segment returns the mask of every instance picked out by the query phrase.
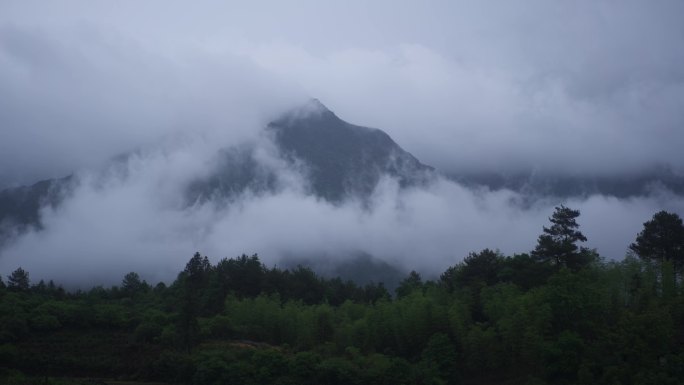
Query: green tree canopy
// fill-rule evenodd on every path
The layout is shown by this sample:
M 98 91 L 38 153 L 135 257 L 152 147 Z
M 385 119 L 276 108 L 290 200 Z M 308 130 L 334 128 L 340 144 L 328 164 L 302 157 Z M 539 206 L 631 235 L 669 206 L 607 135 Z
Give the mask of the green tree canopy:
M 226 287 L 224 289 L 225 293 L 231 291 L 240 296 L 248 296 L 253 297 L 258 295 L 262 290 L 262 285 L 266 269 L 259 259 L 257 253 L 250 257 L 244 254 L 239 257 L 235 258 L 220 260 L 216 267 L 217 274 Z
M 181 273 L 184 277 L 186 286 L 193 292 L 205 287 L 208 283 L 212 268 L 211 264 L 206 256 L 202 257 L 200 253 L 196 252 L 188 262 L 183 272 Z
M 422 279 L 419 273 L 415 271 L 411 271 L 407 277 L 401 281 L 399 285 L 395 290 L 396 295 L 400 298 L 408 295 L 415 290 L 422 288 L 423 284 Z
M 132 296 L 141 291 L 146 286 L 140 278 L 138 274 L 134 272 L 130 272 L 124 276 L 121 286 L 122 291 L 128 296 Z
M 7 285 L 11 290 L 20 291 L 27 291 L 30 287 L 29 273 L 24 270 L 20 267 L 17 269 L 8 276 L 8 281 Z
M 498 276 L 504 257 L 500 252 L 489 249 L 485 249 L 477 253 L 472 252 L 465 258 L 459 276 L 459 281 L 465 285 L 469 285 L 477 282 L 481 282 L 487 285 L 494 285 L 498 280 Z
M 201 301 L 202 295 L 208 286 L 211 275 L 214 269 L 209 261 L 207 256 L 203 256 L 197 251 L 186 265 L 185 269 L 179 274 L 178 280 L 181 285 L 181 294 L 178 306 L 177 331 L 179 335 L 179 340 L 180 346 L 189 351 L 198 343 L 200 331 L 197 318 L 200 314 L 201 308 Z
M 556 207 L 553 215 L 548 219 L 552 222 L 552 227 L 543 227 L 543 234 L 539 236 L 537 245 L 531 254 L 536 260 L 544 262 L 549 262 L 557 266 L 564 266 L 573 269 L 579 269 L 587 263 L 591 253 L 586 249 L 578 247 L 577 243 L 587 241 L 587 238 L 578 230 L 579 226 L 575 220 L 580 214 L 579 210 L 574 210 L 563 205 Z
M 652 219 L 644 223 L 644 228 L 637 236 L 636 241 L 630 245 L 630 249 L 636 253 L 640 258 L 648 260 L 665 261 L 673 262 L 675 266 L 680 268 L 684 260 L 684 226 L 680 217 L 675 213 L 671 213 L 664 211 L 660 211 L 654 215 Z

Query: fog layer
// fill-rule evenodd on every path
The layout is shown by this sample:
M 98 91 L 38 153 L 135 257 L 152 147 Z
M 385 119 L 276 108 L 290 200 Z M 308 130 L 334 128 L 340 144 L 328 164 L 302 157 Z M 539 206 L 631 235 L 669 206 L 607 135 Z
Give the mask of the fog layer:
M 246 193 L 227 206 L 211 200 L 188 207 L 182 194 L 190 181 L 206 172 L 212 162 L 211 146 L 201 139 L 174 146 L 141 151 L 127 161 L 98 172 L 81 172 L 81 182 L 71 198 L 55 210 L 43 209 L 44 230 L 25 234 L 0 253 L 0 271 L 8 272 L 21 265 L 36 278 L 48 278 L 85 285 L 116 282 L 128 271 L 135 270 L 151 281 L 171 280 L 197 249 L 214 260 L 257 252 L 268 266 L 277 264 L 286 256 L 346 258 L 359 252 L 365 252 L 403 269 L 416 269 L 428 274 L 435 274 L 459 261 L 471 251 L 495 247 L 508 254 L 530 251 L 558 200 L 538 201 L 530 207 L 521 203 L 523 198 L 510 191 L 474 191 L 440 178 L 428 188 L 400 189 L 396 181 L 388 178 L 380 182 L 369 203 L 350 199 L 341 204 L 333 204 L 306 194 L 306 180 L 297 171 L 286 166 L 265 136 L 256 141 L 262 167 L 278 168 L 280 190 L 276 193 Z M 645 198 L 627 200 L 598 196 L 563 203 L 583 212 L 579 222 L 590 247 L 596 247 L 604 258 L 621 259 L 645 220 L 661 208 L 683 212 L 684 200 L 664 193 Z
M 81 183 L 60 208 L 43 210 L 44 230 L 23 235 L 0 252 L 0 274 L 24 266 L 33 277 L 94 283 L 117 282 L 123 274 L 134 269 L 150 280 L 170 279 L 197 249 L 215 259 L 257 252 L 270 265 L 284 255 L 305 254 L 347 255 L 360 250 L 410 269 L 435 272 L 486 246 L 508 253 L 530 251 L 558 201 L 552 199 L 521 206 L 521 197 L 510 191 L 473 191 L 441 179 L 428 188 L 402 190 L 389 178 L 376 189 L 370 207 L 352 199 L 334 205 L 305 194 L 306 179 L 299 170 L 286 167 L 262 130 L 268 122 L 312 96 L 320 99 L 346 121 L 384 129 L 406 150 L 443 172 L 540 170 L 550 173 L 583 174 L 629 174 L 661 163 L 683 172 L 684 114 L 684 5 L 680 2 L 542 1 L 516 2 L 346 2 L 340 6 L 311 1 L 242 5 L 206 1 L 193 6 L 171 1 L 98 3 L 87 1 L 60 2 L 4 1 L 0 6 L 0 189 L 76 173 Z M 598 195 L 564 203 L 583 212 L 579 222 L 592 247 L 608 258 L 621 258 L 643 223 L 661 208 L 684 213 L 682 198 L 659 191 L 648 197 L 623 200 Z M 246 194 L 227 207 L 210 201 L 187 207 L 182 190 L 214 165 L 218 150 L 247 143 L 258 147 L 262 166 L 277 169 L 283 188 L 274 194 Z

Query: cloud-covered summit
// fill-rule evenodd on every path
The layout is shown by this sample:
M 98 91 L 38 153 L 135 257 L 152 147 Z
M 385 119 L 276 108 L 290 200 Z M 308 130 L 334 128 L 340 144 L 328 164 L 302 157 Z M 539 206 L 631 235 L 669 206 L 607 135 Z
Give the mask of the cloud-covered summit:
M 86 162 L 95 163 L 171 131 L 198 129 L 239 136 L 248 123 L 225 129 L 228 115 L 269 122 L 276 116 L 263 117 L 293 100 L 310 94 L 322 99 L 348 121 L 384 129 L 422 161 L 452 174 L 472 171 L 522 173 L 535 172 L 600 175 L 639 172 L 663 164 L 682 174 L 684 87 L 683 3 L 676 1 L 642 2 L 580 1 L 568 2 L 535 0 L 522 5 L 504 1 L 485 3 L 471 1 L 375 2 L 354 1 L 332 4 L 301 0 L 289 5 L 273 2 L 240 5 L 213 1 L 198 1 L 191 11 L 180 1 L 121 2 L 113 4 L 74 0 L 64 4 L 9 0 L 0 5 L 0 114 L 4 123 L 0 139 L 0 184 L 17 185 L 64 174 Z
M 384 131 L 350 124 L 341 119 L 316 99 L 312 99 L 304 107 L 293 110 L 268 125 L 269 130 L 281 152 L 292 162 L 301 161 L 306 168 L 307 179 L 311 182 L 311 190 L 317 195 L 334 202 L 338 202 L 350 196 L 362 198 L 367 197 L 375 190 L 380 180 L 384 177 L 396 178 L 401 186 L 406 187 L 429 183 L 432 168 L 423 164 L 393 141 Z
M 529 251 L 555 205 L 562 202 L 583 212 L 579 220 L 590 245 L 609 258 L 621 258 L 643 222 L 661 209 L 683 213 L 682 197 L 658 186 L 619 198 L 600 189 L 578 196 L 544 197 L 529 204 L 506 180 L 521 175 L 535 183 L 550 176 L 576 187 L 577 180 L 629 179 L 655 169 L 670 170 L 675 177 L 683 175 L 681 148 L 684 141 L 684 44 L 683 3 L 678 1 L 640 2 L 584 1 L 478 2 L 470 1 L 380 2 L 348 1 L 334 4 L 308 0 L 241 4 L 206 0 L 188 5 L 180 1 L 114 2 L 71 1 L 59 3 L 9 0 L 0 3 L 0 187 L 18 187 L 75 173 L 80 183 L 60 206 L 45 205 L 40 212 L 44 231 L 28 232 L 0 254 L 0 270 L 6 273 L 22 264 L 34 277 L 73 278 L 77 275 L 112 282 L 131 269 L 164 280 L 198 250 L 214 258 L 257 252 L 270 264 L 285 254 L 339 256 L 362 251 L 396 264 L 433 271 L 459 260 L 470 251 L 499 247 L 505 253 Z M 317 171 L 299 160 L 295 148 L 284 158 L 271 138 L 262 138 L 263 128 L 309 96 L 319 97 L 346 121 L 383 130 L 416 158 L 449 175 L 502 175 L 505 189 L 470 188 L 439 178 L 424 188 L 402 187 L 398 178 L 379 178 L 366 199 L 332 203 L 311 192 Z M 240 188 L 232 204 L 217 204 L 212 192 L 227 187 L 215 173 L 240 159 L 254 160 L 235 169 L 253 171 L 260 184 Z M 196 184 L 210 187 L 189 193 Z M 115 167 L 110 159 L 123 159 Z
M 248 194 L 257 195 L 281 193 L 285 188 L 295 188 L 305 193 L 332 203 L 341 203 L 347 200 L 368 200 L 383 178 L 396 179 L 400 187 L 425 186 L 437 177 L 432 168 L 423 164 L 399 146 L 382 130 L 349 124 L 338 117 L 316 98 L 290 109 L 264 127 L 256 139 L 218 149 L 213 156 L 209 156 L 205 167 L 186 175 L 187 181 L 178 185 L 178 194 L 186 196 L 187 206 L 208 204 L 223 206 L 235 203 Z M 57 209 L 78 188 L 82 178 L 76 170 L 73 175 L 64 178 L 43 180 L 31 185 L 0 190 L 0 239 L 7 240 L 11 235 L 32 228 L 39 230 L 43 227 L 39 213 L 44 209 Z M 130 166 L 144 160 L 144 151 L 134 151 L 114 157 L 105 167 L 84 171 L 97 183 L 114 178 L 125 180 L 131 176 Z M 168 147 L 163 142 L 158 145 L 165 151 L 174 151 L 178 148 Z

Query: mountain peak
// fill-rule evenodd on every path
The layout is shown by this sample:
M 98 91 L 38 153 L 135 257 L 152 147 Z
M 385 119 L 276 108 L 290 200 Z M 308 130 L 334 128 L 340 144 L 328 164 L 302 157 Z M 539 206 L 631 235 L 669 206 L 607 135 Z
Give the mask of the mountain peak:
M 317 99 L 310 99 L 306 104 L 287 113 L 281 118 L 269 124 L 268 128 L 275 134 L 275 142 L 286 157 L 291 160 L 298 160 L 309 166 L 311 187 L 313 192 L 330 201 L 340 201 L 349 195 L 367 197 L 372 193 L 381 177 L 386 175 L 398 179 L 402 186 L 421 184 L 429 179 L 432 168 L 423 164 L 399 146 L 383 130 L 354 125 L 346 122 L 338 117 Z
M 312 98 L 299 107 L 291 110 L 267 126 L 284 160 L 297 166 L 304 165 L 308 184 L 306 188 L 308 193 L 334 203 L 350 198 L 369 199 L 382 177 L 391 177 L 398 181 L 401 187 L 429 184 L 434 175 L 432 167 L 423 164 L 393 141 L 390 136 L 381 130 L 350 124 L 339 118 L 320 101 Z M 248 190 L 254 193 L 277 191 L 278 185 L 277 170 L 265 166 L 254 156 L 254 148 L 250 146 L 241 147 L 235 146 L 220 151 L 215 169 L 189 183 L 185 194 L 190 205 L 215 199 L 219 202 L 228 201 Z M 43 181 L 34 185 L 0 191 L 0 245 L 13 234 L 40 227 L 40 209 L 47 204 L 55 208 L 66 198 L 78 181 L 71 177 Z
M 305 105 L 313 109 L 323 111 L 329 111 L 329 110 L 319 99 L 315 98 L 310 98 Z
M 269 124 L 269 126 L 285 126 L 294 125 L 298 122 L 307 122 L 310 124 L 320 125 L 321 123 L 326 121 L 331 122 L 343 122 L 317 98 L 311 98 L 304 103 L 288 111 L 279 118 Z

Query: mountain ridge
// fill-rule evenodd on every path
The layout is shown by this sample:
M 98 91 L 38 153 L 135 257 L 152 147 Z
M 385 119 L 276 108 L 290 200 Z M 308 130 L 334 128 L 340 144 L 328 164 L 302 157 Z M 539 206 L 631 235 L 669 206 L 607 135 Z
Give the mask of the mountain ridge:
M 580 174 L 540 173 L 533 171 L 510 173 L 487 172 L 467 173 L 453 173 L 445 175 L 451 180 L 471 188 L 485 187 L 491 190 L 499 190 L 506 189 L 514 191 L 527 197 L 551 197 L 566 198 L 587 197 L 593 195 L 601 195 L 624 198 L 647 196 L 660 191 L 667 191 L 677 195 L 684 195 L 684 177 L 679 175 L 668 166 L 655 166 L 648 170 L 618 175 L 592 175 Z
M 296 109 L 273 121 L 267 127 L 274 135 L 275 142 L 289 161 L 304 160 L 311 168 L 308 174 L 314 193 L 332 202 L 340 201 L 347 195 L 368 196 L 373 191 L 381 176 L 386 175 L 398 179 L 400 186 L 405 187 L 428 183 L 434 168 L 424 164 L 402 148 L 386 133 L 379 129 L 355 125 L 343 121 L 316 99 L 312 99 L 303 109 Z
M 368 199 L 381 179 L 386 176 L 397 179 L 401 187 L 424 185 L 435 177 L 434 168 L 423 164 L 393 141 L 383 130 L 346 123 L 316 99 L 311 99 L 308 103 L 288 111 L 267 125 L 264 130 L 272 139 L 282 158 L 289 166 L 296 167 L 304 165 L 305 179 L 310 183 L 305 192 L 336 205 L 349 198 Z M 216 155 L 216 165 L 207 176 L 197 178 L 189 182 L 184 192 L 188 206 L 214 201 L 223 204 L 228 204 L 246 191 L 253 193 L 275 193 L 279 188 L 278 171 L 261 164 L 255 153 L 256 149 L 248 144 L 222 148 Z M 46 205 L 57 208 L 78 182 L 76 177 L 69 176 L 61 179 L 47 179 L 34 184 L 0 191 L 0 244 L 11 234 L 32 229 L 41 230 L 40 209 Z M 127 157 L 120 157 L 114 162 L 125 162 Z
M 304 186 L 305 193 L 336 205 L 347 199 L 368 199 L 384 176 L 396 179 L 401 188 L 427 186 L 440 175 L 469 188 L 507 189 L 520 193 L 527 202 L 546 197 L 564 198 L 589 196 L 598 194 L 623 198 L 648 195 L 662 190 L 684 196 L 684 178 L 666 167 L 655 168 L 651 171 L 617 176 L 604 176 L 539 174 L 534 172 L 511 174 L 491 172 L 444 174 L 423 163 L 396 143 L 387 133 L 379 129 L 351 124 L 341 119 L 317 99 L 311 99 L 307 103 L 286 112 L 262 128 L 278 150 L 278 157 L 289 167 L 303 173 L 308 186 Z M 279 177 L 280 170 L 265 166 L 258 158 L 254 145 L 224 147 L 216 155 L 216 163 L 207 175 L 189 181 L 184 192 L 188 206 L 207 203 L 229 204 L 247 191 L 253 194 L 276 193 L 282 188 Z M 62 178 L 42 180 L 28 186 L 14 187 L 0 191 L 0 246 L 15 234 L 42 227 L 40 213 L 42 207 L 58 207 L 79 183 L 77 175 Z M 128 157 L 122 156 L 115 162 L 125 162 Z

